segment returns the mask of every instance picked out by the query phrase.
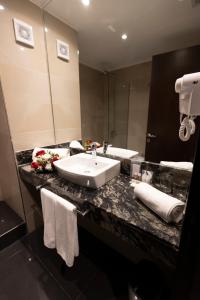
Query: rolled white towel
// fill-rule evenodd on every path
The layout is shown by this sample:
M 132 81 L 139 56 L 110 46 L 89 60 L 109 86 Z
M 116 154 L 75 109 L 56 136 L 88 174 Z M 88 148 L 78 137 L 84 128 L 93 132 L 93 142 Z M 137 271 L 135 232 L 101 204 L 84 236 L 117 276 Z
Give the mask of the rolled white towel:
M 189 162 L 180 162 L 166 161 L 162 161 L 159 163 L 163 166 L 165 166 L 173 168 L 185 170 L 190 171 L 194 170 L 193 169 L 193 163 Z
M 61 159 L 65 158 L 66 157 L 70 156 L 70 150 L 67 148 L 41 148 L 38 147 L 34 148 L 32 155 L 32 160 L 35 161 L 36 153 L 39 151 L 44 150 L 52 153 L 53 154 L 58 154 Z
M 84 150 L 84 147 L 79 143 L 81 142 L 79 142 L 75 140 L 73 142 L 72 140 L 69 146 L 71 148 L 75 149 Z
M 137 184 L 134 191 L 135 192 L 135 196 L 139 199 L 155 213 L 159 215 L 162 219 L 168 223 L 179 223 L 183 217 L 184 206 L 185 204 L 181 201 L 158 190 L 150 185 L 146 183 L 140 182 L 142 183 Z

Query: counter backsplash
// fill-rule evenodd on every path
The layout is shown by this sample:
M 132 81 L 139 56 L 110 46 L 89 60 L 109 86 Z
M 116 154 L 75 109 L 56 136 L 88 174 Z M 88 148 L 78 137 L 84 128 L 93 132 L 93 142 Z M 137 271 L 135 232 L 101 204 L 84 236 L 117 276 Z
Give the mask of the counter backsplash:
M 140 172 L 142 175 L 146 172 L 150 172 L 152 176 L 151 183 L 155 187 L 184 201 L 186 201 L 188 192 L 189 190 L 192 172 L 187 171 L 179 169 L 169 168 L 171 167 L 162 166 L 159 164 L 140 160 L 142 158 L 138 156 L 130 160 L 126 159 L 121 161 L 121 173 L 123 173 L 130 176 L 132 174 L 132 170 L 131 165 L 138 164 L 140 168 Z M 16 160 L 18 165 L 22 165 L 27 164 L 32 162 L 32 155 L 33 149 L 16 152 Z M 49 146 L 43 148 L 69 148 L 70 141 L 65 143 L 57 144 Z M 71 155 L 75 154 L 80 153 L 80 150 L 71 150 Z

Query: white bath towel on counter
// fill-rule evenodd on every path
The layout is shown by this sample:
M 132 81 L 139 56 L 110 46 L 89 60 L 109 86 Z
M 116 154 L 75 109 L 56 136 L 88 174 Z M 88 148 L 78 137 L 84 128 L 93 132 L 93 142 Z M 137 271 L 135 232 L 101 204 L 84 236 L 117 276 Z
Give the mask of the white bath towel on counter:
M 41 195 L 42 207 L 44 222 L 44 243 L 46 247 L 51 248 L 56 248 L 58 253 L 63 259 L 69 267 L 73 266 L 74 261 L 74 257 L 78 256 L 79 254 L 78 232 L 77 221 L 76 207 L 72 204 L 66 200 L 60 197 L 54 193 L 43 188 L 41 191 Z
M 77 257 L 79 254 L 78 231 L 77 224 L 77 220 L 76 207 L 72 204 L 66 200 L 58 196 L 56 203 L 55 213 L 56 223 L 56 247 L 57 251 L 69 267 L 73 266 L 74 261 L 74 257 Z
M 55 248 L 56 246 L 55 240 L 56 242 L 55 235 L 55 225 L 56 227 L 55 218 L 55 209 L 56 197 L 58 196 L 44 188 L 40 190 L 41 196 L 42 208 L 44 223 L 44 245 L 49 248 Z
M 178 169 L 180 169 L 192 172 L 193 168 L 193 163 L 189 162 L 180 162 L 166 161 L 162 161 L 161 160 L 160 165 L 173 168 Z
M 79 141 L 73 140 L 75 141 L 71 141 L 69 147 L 73 149 L 85 150 L 84 149 L 84 148 Z
M 137 184 L 134 191 L 135 192 L 135 196 L 140 200 L 153 211 L 161 217 L 162 219 L 168 223 L 176 223 L 180 222 L 183 217 L 184 206 L 185 204 L 181 201 L 158 190 L 150 185 L 146 183 L 140 182 L 142 183 Z

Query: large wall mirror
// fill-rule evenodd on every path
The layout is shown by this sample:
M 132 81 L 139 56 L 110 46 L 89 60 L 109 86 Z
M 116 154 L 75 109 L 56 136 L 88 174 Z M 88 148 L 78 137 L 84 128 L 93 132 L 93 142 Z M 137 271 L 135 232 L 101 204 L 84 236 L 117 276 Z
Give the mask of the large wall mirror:
M 175 83 L 177 78 L 189 73 L 198 72 L 200 68 L 199 57 L 200 52 L 199 37 L 197 33 L 199 7 L 193 7 L 189 1 L 156 1 L 147 11 L 140 11 L 147 1 L 143 0 L 143 4 L 131 1 L 119 1 L 118 6 L 113 5 L 113 1 L 90 1 L 90 6 L 85 6 L 79 1 L 66 0 L 50 1 L 44 9 L 44 19 L 46 31 L 46 39 L 54 118 L 56 142 L 61 142 L 74 138 L 91 139 L 101 144 L 104 140 L 116 147 L 125 148 L 138 151 L 145 160 L 156 162 L 163 160 L 172 161 L 193 161 L 197 136 L 199 129 L 199 121 L 196 122 L 196 132 L 187 143 L 179 140 L 180 117 L 179 110 L 179 95 L 175 93 Z M 70 59 L 67 63 L 55 56 L 57 38 L 69 44 Z M 76 79 L 78 70 L 80 75 L 80 83 L 81 127 L 79 123 L 79 85 Z M 132 18 L 133 9 L 142 19 L 141 25 L 138 29 L 138 21 Z M 191 25 L 190 32 L 186 29 L 189 20 Z M 64 21 L 59 23 L 51 14 Z M 155 10 L 161 21 L 155 19 Z M 162 28 L 158 28 L 157 23 L 162 24 Z M 174 20 L 169 24 L 169 18 Z M 79 71 L 77 63 L 79 59 Z M 71 28 L 65 24 L 70 24 Z
M 76 139 L 81 140 L 80 105 L 79 76 L 79 60 L 78 47 L 77 32 L 66 24 L 45 11 L 43 13 L 44 17 L 45 37 L 47 56 L 49 76 L 52 105 L 55 138 L 55 143 L 57 144 Z M 69 56 L 65 60 L 65 55 L 62 55 L 62 51 L 65 51 L 65 45 L 67 45 L 69 50 Z

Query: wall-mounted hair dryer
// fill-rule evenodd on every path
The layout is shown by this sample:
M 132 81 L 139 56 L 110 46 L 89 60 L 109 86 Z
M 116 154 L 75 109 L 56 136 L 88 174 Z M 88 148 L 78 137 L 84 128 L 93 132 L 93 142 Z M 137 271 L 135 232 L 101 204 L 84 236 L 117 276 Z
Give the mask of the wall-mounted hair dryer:
M 183 141 L 187 141 L 189 140 L 191 135 L 195 133 L 195 124 L 194 120 L 199 114 L 200 116 L 200 72 L 196 73 L 184 75 L 182 78 L 177 79 L 175 85 L 175 89 L 176 93 L 179 93 L 179 101 L 180 121 L 179 138 Z

